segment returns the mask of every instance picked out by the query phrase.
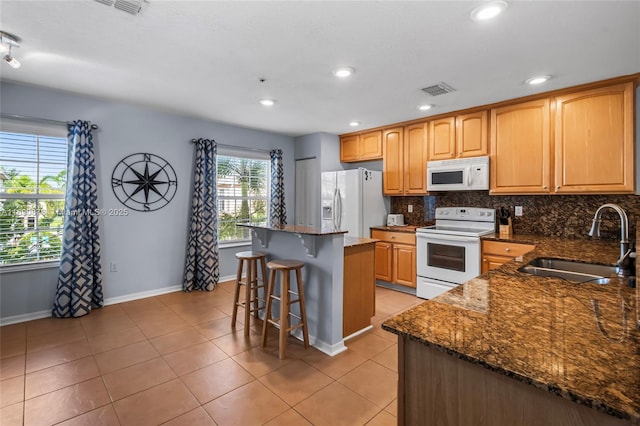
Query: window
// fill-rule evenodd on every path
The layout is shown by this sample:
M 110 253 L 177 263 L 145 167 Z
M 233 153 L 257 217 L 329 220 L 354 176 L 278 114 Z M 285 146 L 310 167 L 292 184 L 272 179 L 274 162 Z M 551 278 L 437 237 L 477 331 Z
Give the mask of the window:
M 221 148 L 217 158 L 218 227 L 218 236 L 220 244 L 229 243 L 246 242 L 251 240 L 250 229 L 238 226 L 238 224 L 255 224 L 266 223 L 268 218 L 270 178 L 270 161 L 267 154 L 261 155 L 255 152 L 233 151 Z
M 62 242 L 62 231 L 64 216 L 64 197 L 66 181 L 67 148 L 66 129 L 62 126 L 42 126 L 3 120 L 0 130 L 0 266 L 32 263 L 59 260 Z

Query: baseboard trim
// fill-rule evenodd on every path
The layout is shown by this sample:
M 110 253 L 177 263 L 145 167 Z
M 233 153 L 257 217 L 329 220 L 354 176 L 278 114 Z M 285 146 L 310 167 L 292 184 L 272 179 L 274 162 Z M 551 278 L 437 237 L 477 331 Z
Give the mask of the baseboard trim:
M 310 337 L 310 344 L 317 349 L 326 354 L 330 356 L 335 356 L 347 350 L 347 348 L 344 344 L 343 340 L 339 342 L 332 345 L 328 343 L 321 340 Z
M 0 318 L 0 326 L 15 324 L 23 322 L 46 318 L 51 316 L 51 310 L 46 310 L 24 314 L 17 315 L 3 318 Z
M 349 335 L 349 336 L 343 338 L 344 342 L 345 341 L 358 336 L 372 329 L 373 329 L 373 325 L 370 325 L 366 327 Z
M 108 298 L 104 300 L 104 306 L 127 302 L 140 299 L 161 295 L 182 290 L 182 285 L 175 285 L 157 289 Z M 35 312 L 0 318 L 0 326 L 8 325 L 35 320 L 44 318 L 51 317 L 51 310 L 44 310 Z M 224 276 L 219 278 L 219 282 L 235 280 L 235 275 Z
M 182 290 L 182 285 L 175 285 L 152 290 L 125 295 L 108 298 L 104 300 L 104 306 L 127 302 L 140 299 L 157 296 Z

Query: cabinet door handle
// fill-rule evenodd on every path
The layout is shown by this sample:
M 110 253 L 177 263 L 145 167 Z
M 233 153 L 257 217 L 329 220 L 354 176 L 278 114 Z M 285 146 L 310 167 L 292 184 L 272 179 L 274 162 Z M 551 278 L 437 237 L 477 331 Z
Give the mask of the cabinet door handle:
M 543 189 L 547 189 L 547 186 L 543 186 Z
M 508 246 L 506 249 L 505 247 L 505 252 L 510 252 L 511 250 Z
M 559 189 L 562 187 L 559 185 L 555 187 L 557 188 L 555 189 Z

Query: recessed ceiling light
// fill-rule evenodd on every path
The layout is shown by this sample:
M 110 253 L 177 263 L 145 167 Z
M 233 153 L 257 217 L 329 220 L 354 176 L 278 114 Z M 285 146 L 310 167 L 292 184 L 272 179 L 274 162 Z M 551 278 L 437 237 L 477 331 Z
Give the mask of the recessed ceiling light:
M 434 107 L 434 105 L 430 104 L 425 104 L 423 105 L 419 105 L 417 108 L 422 111 L 430 110 L 430 109 Z
M 361 124 L 357 121 L 351 121 L 349 124 L 350 126 L 355 127 L 359 126 Z
M 471 19 L 475 21 L 483 21 L 488 20 L 494 18 L 503 12 L 508 6 L 507 1 L 497 0 L 499 1 L 494 1 L 483 4 L 475 8 L 471 13 Z
M 538 76 L 530 78 L 525 81 L 526 84 L 533 85 L 537 85 L 545 82 L 549 80 L 551 77 L 547 75 L 543 75 L 545 76 Z
M 356 71 L 352 68 L 346 67 L 342 67 L 333 71 L 333 74 L 337 77 L 341 78 L 345 78 L 350 76 Z
M 275 100 L 269 99 L 262 99 L 258 102 L 262 105 L 265 106 L 272 106 L 275 104 Z

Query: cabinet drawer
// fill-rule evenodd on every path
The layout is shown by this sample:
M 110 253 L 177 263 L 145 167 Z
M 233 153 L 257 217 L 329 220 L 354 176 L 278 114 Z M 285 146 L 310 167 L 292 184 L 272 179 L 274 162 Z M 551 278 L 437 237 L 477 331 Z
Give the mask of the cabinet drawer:
M 393 243 L 416 245 L 416 238 L 414 233 L 399 232 L 387 231 L 375 230 L 371 230 L 371 238 Z
M 483 254 L 492 254 L 502 256 L 507 256 L 515 258 L 515 257 L 520 256 L 534 249 L 535 247 L 534 245 L 524 244 L 520 244 L 508 242 L 490 241 L 483 241 L 482 246 Z

